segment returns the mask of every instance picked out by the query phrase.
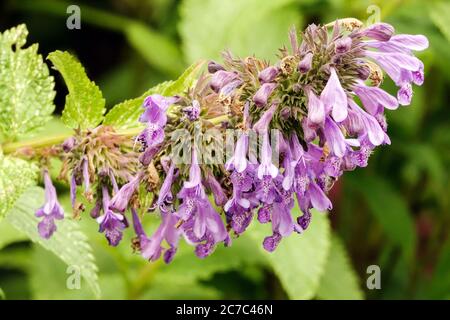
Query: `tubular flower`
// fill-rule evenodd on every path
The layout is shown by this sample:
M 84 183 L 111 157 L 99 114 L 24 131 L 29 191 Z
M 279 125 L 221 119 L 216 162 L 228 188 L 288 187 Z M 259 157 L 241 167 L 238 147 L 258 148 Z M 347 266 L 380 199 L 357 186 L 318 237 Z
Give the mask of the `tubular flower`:
M 351 29 L 343 28 L 339 19 L 333 27 L 309 25 L 303 33 L 300 40 L 294 29 L 288 34 L 292 50 L 283 48 L 277 62 L 272 65 L 255 57 L 240 59 L 228 52 L 224 53 L 223 63 L 209 62 L 207 73 L 200 76 L 193 87 L 172 97 L 155 94 L 145 98 L 140 122 L 146 125 L 135 141 L 140 153 L 138 163 L 125 175 L 116 173 L 122 162 L 107 167 L 109 174 L 97 179 L 93 177 L 91 155 L 84 155 L 71 169 L 71 197 L 74 204 L 76 187 L 84 184 L 86 193 L 102 189 L 92 213 L 111 245 L 117 245 L 127 224 L 126 214 L 130 207 L 136 236 L 136 247 L 145 259 L 153 261 L 162 257 L 167 264 L 174 258 L 181 237 L 191 246 L 199 258 L 206 258 L 220 245 L 231 246 L 231 240 L 246 232 L 252 223 L 270 224 L 272 230 L 262 241 L 262 247 L 269 252 L 275 251 L 284 238 L 304 233 L 314 221 L 314 211 L 332 211 L 333 205 L 327 194 L 344 172 L 367 166 L 371 154 L 377 146 L 390 143 L 385 114 L 412 102 L 414 85 L 422 85 L 424 80 L 424 65 L 413 53 L 427 48 L 428 40 L 422 35 L 397 35 L 391 24 L 379 23 L 366 27 L 358 23 Z M 41 235 L 47 237 L 55 231 L 54 220 L 63 216 L 50 180 L 45 172 L 46 204 L 35 214 L 44 218 L 39 227 Z M 156 211 L 162 222 L 154 233 L 147 236 L 137 210 L 138 206 L 143 212 Z M 393 95 L 382 89 L 383 71 L 399 88 Z M 62 148 L 70 155 L 82 153 L 79 142 L 67 141 Z M 142 199 L 153 199 L 150 204 Z M 294 210 L 296 201 L 300 210 Z

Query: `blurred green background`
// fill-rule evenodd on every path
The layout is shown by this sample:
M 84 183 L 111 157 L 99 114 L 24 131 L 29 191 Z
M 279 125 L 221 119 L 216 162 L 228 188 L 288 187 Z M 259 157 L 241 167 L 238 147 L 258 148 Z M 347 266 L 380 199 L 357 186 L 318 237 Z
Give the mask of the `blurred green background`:
M 85 67 L 89 75 L 101 88 L 109 106 L 140 94 L 160 82 L 177 77 L 190 64 L 200 59 L 220 59 L 220 51 L 227 49 L 240 56 L 256 55 L 274 61 L 278 47 L 288 43 L 287 32 L 293 24 L 300 30 L 310 23 L 327 23 L 338 18 L 355 17 L 364 22 L 379 15 L 381 19 L 392 24 L 398 33 L 425 34 L 430 41 L 430 48 L 417 56 L 425 62 L 425 85 L 415 88 L 412 105 L 387 114 L 392 145 L 379 148 L 372 157 L 368 167 L 344 175 L 332 192 L 334 210 L 329 213 L 330 225 L 323 216 L 315 215 L 310 231 L 286 243 L 290 250 L 269 257 L 254 249 L 261 244 L 245 236 L 235 240 L 231 249 L 218 248 L 215 254 L 205 260 L 196 259 L 190 247 L 182 247 L 172 264 L 147 263 L 130 249 L 131 229 L 118 248 L 109 248 L 102 236 L 97 233 L 97 223 L 86 217 L 80 222 L 91 243 L 99 270 L 99 281 L 103 299 L 169 299 L 173 298 L 276 299 L 293 298 L 450 299 L 450 193 L 449 189 L 450 145 L 450 20 L 450 1 L 250 0 L 92 0 L 82 1 L 19 0 L 0 2 L 0 31 L 25 22 L 30 32 L 29 43 L 38 43 L 43 56 L 56 49 L 67 50 L 76 55 Z M 94 298 L 93 293 L 82 283 L 81 290 L 68 290 L 66 267 L 56 256 L 31 242 L 7 224 L 0 223 L 0 295 L 10 299 L 53 299 Z M 67 8 L 72 3 L 81 7 L 81 30 L 66 29 Z M 381 272 L 381 290 L 369 290 L 366 285 L 369 265 L 379 265 Z M 57 113 L 62 111 L 67 90 L 61 78 L 55 72 Z M 55 122 L 46 132 L 60 130 L 60 125 Z M 387 81 L 384 86 L 392 94 L 396 89 Z M 67 191 L 66 186 L 58 185 L 61 192 Z

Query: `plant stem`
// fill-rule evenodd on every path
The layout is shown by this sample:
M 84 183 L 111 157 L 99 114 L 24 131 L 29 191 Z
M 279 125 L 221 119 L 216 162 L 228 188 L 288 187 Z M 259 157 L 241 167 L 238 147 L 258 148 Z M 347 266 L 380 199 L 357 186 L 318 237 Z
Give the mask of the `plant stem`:
M 50 146 L 62 143 L 62 142 L 74 134 L 68 133 L 64 133 L 66 134 L 62 134 L 46 137 L 39 137 L 17 142 L 6 143 L 2 147 L 4 154 L 8 154 L 13 153 L 19 149 L 24 148 L 41 148 Z M 119 135 L 130 136 L 134 136 L 138 134 L 142 131 L 142 128 L 133 128 L 120 130 L 115 133 Z

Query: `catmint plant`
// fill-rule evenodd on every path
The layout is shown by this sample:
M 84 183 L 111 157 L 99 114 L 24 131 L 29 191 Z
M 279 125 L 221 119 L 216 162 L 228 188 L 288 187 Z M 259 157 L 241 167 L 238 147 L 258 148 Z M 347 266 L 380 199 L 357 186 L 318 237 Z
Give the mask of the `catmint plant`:
M 199 77 L 194 86 L 173 96 L 153 94 L 145 99 L 138 125 L 143 129 L 133 138 L 119 133 L 107 124 L 85 130 L 77 130 L 75 135 L 53 149 L 63 160 L 60 178 L 67 180 L 71 189 L 71 202 L 76 217 L 87 209 L 78 198 L 79 194 L 92 205 L 91 213 L 109 244 L 114 247 L 121 242 L 123 232 L 132 225 L 136 235 L 132 246 L 147 260 L 154 261 L 162 257 L 167 264 L 174 258 L 181 238 L 193 246 L 195 254 L 201 259 L 210 255 L 218 245 L 229 246 L 254 223 L 271 224 L 271 231 L 261 243 L 268 252 L 273 252 L 284 238 L 306 232 L 312 221 L 311 210 L 332 211 L 333 205 L 327 194 L 343 172 L 367 166 L 369 158 L 377 146 L 390 143 L 384 109 L 393 110 L 411 103 L 414 85 L 422 85 L 424 78 L 424 65 L 412 52 L 427 49 L 428 41 L 423 35 L 396 35 L 391 24 L 379 23 L 366 27 L 354 19 L 343 19 L 330 26 L 309 25 L 300 35 L 293 29 L 289 35 L 291 49 L 281 48 L 277 62 L 271 64 L 255 57 L 239 58 L 225 51 L 222 62 L 210 61 L 206 72 Z M 64 217 L 47 170 L 43 169 L 47 203 L 35 212 L 42 220 L 38 225 L 40 236 L 47 238 L 57 231 L 57 220 Z M 384 72 L 399 88 L 394 96 L 380 88 Z M 160 215 L 160 224 L 152 234 L 145 228 L 145 215 Z M 297 202 L 302 214 L 295 217 L 291 211 Z M 212 161 L 225 153 L 222 161 Z

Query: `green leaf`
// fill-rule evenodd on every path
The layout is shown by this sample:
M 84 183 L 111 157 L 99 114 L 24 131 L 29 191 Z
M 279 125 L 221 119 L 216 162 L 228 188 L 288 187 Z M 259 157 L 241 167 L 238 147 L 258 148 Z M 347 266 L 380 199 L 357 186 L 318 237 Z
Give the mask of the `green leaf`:
M 74 285 L 74 274 L 73 270 L 68 270 L 66 265 L 50 252 L 39 246 L 35 246 L 29 258 L 32 262 L 28 271 L 32 295 L 32 299 L 47 300 L 56 299 L 60 300 L 87 299 L 91 299 L 95 298 L 93 294 L 82 280 L 79 287 L 71 287 L 66 284 Z M 99 276 L 99 283 L 102 294 L 101 299 L 125 299 L 126 287 L 124 279 L 120 274 L 116 273 L 112 274 L 102 272 Z
M 283 287 L 291 299 L 309 299 L 314 297 L 318 289 L 320 280 L 324 272 L 327 257 L 329 252 L 330 244 L 330 227 L 328 219 L 326 215 L 318 212 L 313 212 L 311 223 L 308 229 L 302 235 L 293 234 L 288 237 L 283 238 L 277 249 L 271 253 L 266 252 L 261 245 L 264 238 L 272 233 L 269 225 L 261 225 L 255 224 L 248 232 L 257 244 L 259 249 L 267 257 L 269 265 L 271 266 L 281 282 Z M 298 209 L 293 212 L 299 212 Z
M 5 300 L 6 298 L 6 297 L 2 289 L 0 287 L 0 300 Z
M 172 75 L 176 76 L 186 67 L 182 60 L 182 56 L 177 45 L 161 34 L 154 31 L 144 24 L 139 22 L 131 22 L 125 26 L 124 31 L 129 43 L 142 55 L 149 64 Z
M 450 26 L 448 20 L 449 15 L 450 17 L 450 4 L 447 2 L 435 2 L 431 7 L 430 11 L 430 15 L 431 19 L 433 22 L 439 29 L 446 38 L 448 42 L 449 40 L 450 42 Z
M 29 240 L 27 236 L 21 232 L 20 232 L 13 227 L 6 221 L 2 221 L 0 224 L 0 250 L 9 245 L 16 242 L 24 241 Z
M 67 86 L 69 93 L 66 98 L 65 108 L 62 115 L 62 119 L 65 124 L 72 128 L 79 128 L 83 129 L 92 128 L 96 126 L 102 121 L 105 110 L 105 101 L 99 88 L 94 82 L 89 80 L 83 67 L 69 52 L 56 51 L 49 54 L 48 58 L 53 64 L 55 69 L 61 73 Z
M 19 135 L 26 133 L 42 126 L 49 120 L 50 116 L 54 109 L 53 100 L 55 96 L 53 77 L 49 76 L 49 71 L 47 66 L 43 61 L 42 56 L 37 53 L 38 49 L 38 45 L 34 44 L 24 49 L 28 35 L 28 31 L 25 25 L 19 25 L 0 34 L 0 135 L 5 136 L 7 140 L 12 140 Z
M 363 293 L 359 285 L 359 280 L 357 275 L 351 265 L 349 257 L 341 240 L 337 235 L 333 234 L 330 248 L 324 273 L 320 281 L 320 284 L 317 293 L 318 298 L 326 300 L 358 300 L 363 299 Z
M 370 211 L 381 226 L 386 234 L 394 243 L 402 248 L 406 257 L 412 258 L 415 251 L 416 239 L 416 235 L 412 218 L 406 202 L 402 195 L 398 193 L 390 183 L 378 177 L 358 174 L 356 175 L 348 175 L 347 181 L 356 192 L 360 192 L 363 196 L 369 207 Z
M 194 254 L 191 246 L 181 248 L 183 249 L 170 264 L 159 269 L 157 275 L 158 279 L 163 280 L 172 281 L 177 279 L 180 281 L 188 279 L 195 280 L 209 280 L 215 273 L 233 270 L 237 270 L 245 265 L 254 264 L 260 265 L 266 263 L 264 255 L 259 252 L 255 252 L 254 247 L 254 243 L 244 235 L 235 240 L 231 247 L 220 246 L 216 248 L 213 254 L 204 259 L 200 259 Z
M 35 165 L 24 160 L 4 155 L 0 153 L 0 220 L 4 217 L 8 210 L 12 208 L 17 199 L 27 188 L 36 182 L 38 169 Z
M 152 94 L 160 94 L 164 96 L 172 96 L 177 94 L 181 94 L 191 87 L 195 82 L 198 72 L 203 65 L 203 62 L 199 62 L 192 65 L 175 81 L 167 81 L 156 86 L 150 89 L 141 96 L 137 98 L 125 101 L 114 106 L 107 114 L 103 123 L 106 125 L 111 125 L 115 127 L 124 129 L 138 126 L 138 120 L 143 111 L 142 105 L 146 97 Z
M 15 228 L 24 233 L 34 242 L 38 243 L 42 246 L 56 255 L 69 266 L 74 266 L 78 267 L 83 277 L 98 298 L 100 295 L 100 288 L 98 283 L 97 268 L 91 247 L 86 236 L 81 230 L 78 223 L 67 218 L 61 221 L 57 221 L 57 230 L 51 238 L 47 240 L 40 237 L 37 231 L 37 225 L 39 221 L 34 215 L 35 210 L 44 204 L 44 193 L 42 188 L 36 187 L 31 187 L 17 201 L 15 206 L 7 215 L 6 220 L 14 226 Z
M 273 59 L 282 45 L 288 43 L 288 29 L 294 25 L 299 25 L 301 21 L 300 13 L 295 7 L 295 0 L 283 0 L 279 1 L 265 0 L 247 0 L 233 1 L 211 0 L 187 0 L 182 3 L 181 10 L 181 21 L 179 27 L 185 53 L 188 61 L 192 61 L 209 58 L 213 59 L 218 58 L 223 50 L 230 49 L 235 55 L 248 56 L 254 54 L 259 58 Z

